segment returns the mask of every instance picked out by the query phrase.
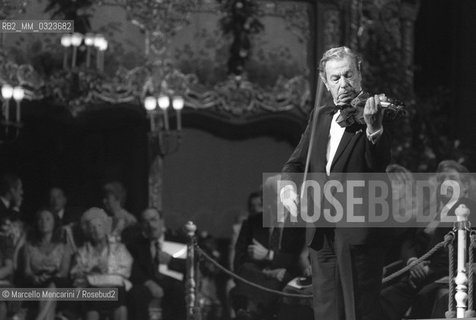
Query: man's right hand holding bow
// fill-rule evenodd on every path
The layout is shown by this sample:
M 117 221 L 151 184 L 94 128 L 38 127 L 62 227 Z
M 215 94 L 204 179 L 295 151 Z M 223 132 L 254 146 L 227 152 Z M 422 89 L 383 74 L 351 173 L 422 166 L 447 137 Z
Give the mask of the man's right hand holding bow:
M 292 185 L 286 185 L 281 189 L 280 194 L 280 200 L 284 206 L 289 212 L 292 216 L 297 217 L 298 215 L 298 208 L 299 200 L 298 195 L 295 189 Z

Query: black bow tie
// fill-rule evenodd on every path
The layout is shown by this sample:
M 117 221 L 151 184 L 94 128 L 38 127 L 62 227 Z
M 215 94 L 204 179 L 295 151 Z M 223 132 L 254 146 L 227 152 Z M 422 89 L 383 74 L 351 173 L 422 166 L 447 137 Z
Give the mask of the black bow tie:
M 336 120 L 337 123 L 342 127 L 348 127 L 357 124 L 361 125 L 365 124 L 365 122 L 363 118 L 363 114 L 356 108 L 351 106 L 352 105 L 341 105 L 335 107 L 335 112 L 339 111 L 340 109 L 340 113 Z

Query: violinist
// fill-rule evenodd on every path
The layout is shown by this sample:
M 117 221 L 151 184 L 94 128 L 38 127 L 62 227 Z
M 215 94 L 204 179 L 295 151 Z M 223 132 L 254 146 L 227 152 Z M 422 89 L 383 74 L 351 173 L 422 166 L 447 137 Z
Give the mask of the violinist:
M 319 75 L 323 83 L 332 96 L 334 105 L 318 107 L 311 113 L 310 120 L 300 142 L 282 169 L 286 181 L 286 174 L 291 179 L 291 173 L 308 171 L 326 174 L 330 180 L 333 173 L 351 173 L 384 172 L 390 160 L 390 141 L 388 131 L 384 126 L 384 108 L 392 103 L 384 94 L 370 95 L 362 91 L 361 60 L 358 55 L 347 47 L 338 47 L 326 51 L 320 61 Z M 383 236 L 380 231 L 369 228 L 356 228 L 322 227 L 318 225 L 307 228 L 307 241 L 312 269 L 314 318 L 320 320 L 360 320 L 381 319 L 381 309 L 378 304 L 381 285 L 384 253 Z M 293 185 L 287 185 L 280 189 L 280 200 L 292 215 L 296 215 L 299 204 L 299 192 Z M 354 215 L 366 215 L 365 211 Z

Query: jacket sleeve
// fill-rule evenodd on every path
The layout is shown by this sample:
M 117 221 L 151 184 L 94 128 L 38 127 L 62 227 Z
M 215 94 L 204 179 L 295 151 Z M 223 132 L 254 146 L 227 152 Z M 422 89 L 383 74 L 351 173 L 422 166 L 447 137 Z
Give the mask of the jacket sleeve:
M 389 131 L 384 129 L 382 134 L 376 143 L 372 143 L 367 137 L 366 139 L 365 158 L 367 167 L 369 172 L 385 172 L 386 167 L 390 163 L 391 151 L 391 141 Z
M 140 249 L 138 246 L 128 245 L 128 249 L 133 255 L 134 259 L 132 264 L 131 275 L 130 279 L 133 283 L 142 284 L 148 280 L 153 280 L 154 276 L 150 274 L 148 270 L 145 266 L 143 261 L 141 261 L 138 255 L 138 253 Z

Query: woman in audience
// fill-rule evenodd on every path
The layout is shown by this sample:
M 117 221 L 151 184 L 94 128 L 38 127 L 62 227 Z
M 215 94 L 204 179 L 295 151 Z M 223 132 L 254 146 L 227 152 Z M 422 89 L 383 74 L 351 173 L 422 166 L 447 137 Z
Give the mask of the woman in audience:
M 23 250 L 24 274 L 24 283 L 25 287 L 39 287 L 46 288 L 69 287 L 67 278 L 71 259 L 71 255 L 69 249 L 61 240 L 60 227 L 56 217 L 50 210 L 42 209 L 36 213 L 33 227 L 30 232 Z M 55 319 L 56 301 L 51 300 L 40 301 L 37 320 L 44 319 Z
M 452 230 L 452 224 L 444 222 L 441 218 L 444 214 L 448 217 L 455 217 L 455 211 L 462 203 L 472 211 L 476 211 L 476 203 L 467 197 L 470 183 L 467 169 L 456 161 L 446 160 L 438 164 L 437 173 L 435 178 L 436 186 L 432 191 L 436 194 L 427 197 L 431 203 L 422 207 L 422 217 L 431 217 L 430 221 L 421 219 L 420 225 L 413 233 L 412 237 L 407 237 L 402 246 L 401 254 L 404 265 L 414 265 L 402 278 L 382 291 L 380 303 L 387 314 L 387 318 L 391 320 L 401 320 L 411 307 L 409 318 L 414 319 L 430 318 L 432 312 L 435 308 L 434 302 L 445 292 L 439 291 L 448 287 L 448 281 L 444 278 L 448 277 L 448 246 L 434 252 L 427 260 L 414 264 L 418 259 L 445 238 L 446 234 Z M 443 184 L 451 182 L 451 187 L 447 189 L 442 188 Z M 455 195 L 457 201 L 453 201 L 453 192 L 460 192 Z M 428 185 L 433 183 L 431 178 Z M 421 194 L 416 195 L 421 198 Z
M 418 212 L 422 207 L 421 199 L 418 199 L 415 194 L 415 179 L 413 175 L 409 170 L 402 166 L 397 164 L 392 164 L 386 167 L 386 172 L 390 182 L 392 197 L 392 214 L 395 220 L 402 224 L 388 231 L 394 234 L 394 238 L 387 251 L 385 260 L 387 265 L 396 264 L 403 259 L 402 255 L 402 251 L 407 244 L 406 240 L 413 238 L 416 229 L 409 226 L 415 226 Z
M 109 215 L 112 216 L 112 228 L 110 236 L 112 238 L 120 241 L 122 233 L 124 230 L 137 224 L 137 220 L 134 215 L 133 215 L 126 210 L 124 208 L 127 193 L 125 188 L 122 183 L 117 181 L 113 181 L 104 185 L 103 188 L 104 195 L 103 196 L 103 202 L 104 208 Z
M 100 318 L 100 312 L 108 312 L 110 319 L 118 320 L 127 320 L 127 309 L 125 299 L 125 291 L 130 289 L 131 285 L 128 279 L 130 275 L 133 260 L 130 254 L 122 243 L 116 241 L 110 242 L 108 237 L 111 231 L 111 219 L 101 208 L 91 208 L 84 213 L 81 219 L 81 224 L 85 232 L 86 238 L 86 242 L 78 251 L 75 257 L 75 262 L 71 271 L 71 275 L 74 281 L 74 286 L 79 287 L 118 287 L 118 301 L 91 301 L 83 304 L 86 320 L 94 320 Z

